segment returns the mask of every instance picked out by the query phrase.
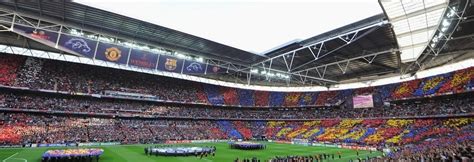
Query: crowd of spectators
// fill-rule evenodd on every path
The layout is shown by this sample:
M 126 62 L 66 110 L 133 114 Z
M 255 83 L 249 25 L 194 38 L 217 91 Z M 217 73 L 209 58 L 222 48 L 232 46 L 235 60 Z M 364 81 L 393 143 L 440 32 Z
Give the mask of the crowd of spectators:
M 270 162 L 309 162 L 328 161 L 342 159 L 340 154 L 337 155 L 333 154 L 329 154 L 323 153 L 321 154 L 310 155 L 304 156 L 277 156 L 267 161 Z
M 382 157 L 379 159 L 394 161 L 394 160 L 399 161 L 472 161 L 474 153 L 473 149 L 474 145 L 471 143 L 474 139 L 474 135 L 473 128 L 472 124 L 460 129 L 456 130 L 446 134 L 437 134 L 427 140 L 421 142 L 404 145 L 397 147 L 390 153 L 386 157 Z
M 11 86 L 14 84 L 15 80 L 17 77 L 17 72 L 19 69 L 23 60 L 23 58 L 12 56 L 3 56 L 1 57 L 0 58 L 0 85 L 4 85 Z
M 390 120 L 379 118 L 416 117 L 457 115 L 472 115 L 474 109 L 472 92 L 447 96 L 393 102 L 389 105 L 379 106 L 372 108 L 352 108 L 348 99 L 354 95 L 375 93 L 380 102 L 390 99 L 400 99 L 441 93 L 464 92 L 473 85 L 474 67 L 442 75 L 379 87 L 340 91 L 293 93 L 254 91 L 220 87 L 193 82 L 115 69 L 16 56 L 0 55 L 0 85 L 67 92 L 71 94 L 56 94 L 14 90 L 4 87 L 0 93 L 0 108 L 10 111 L 27 111 L 55 112 L 57 115 L 40 115 L 0 113 L 0 144 L 95 142 L 153 143 L 169 140 L 227 139 L 236 134 L 245 139 L 265 136 L 270 139 L 289 140 L 302 137 L 315 141 L 356 143 L 360 144 L 402 146 L 412 144 L 412 147 L 397 147 L 401 150 L 389 158 L 408 160 L 433 159 L 438 160 L 472 158 L 472 145 L 460 142 L 473 139 L 472 118 L 460 121 L 456 119 L 410 120 L 406 119 Z M 107 90 L 157 96 L 160 100 L 179 101 L 183 104 L 146 101 L 87 97 L 74 95 L 79 93 L 94 94 L 104 94 Z M 272 106 L 273 108 L 212 107 L 207 105 L 188 104 L 197 102 L 218 105 Z M 266 122 L 273 119 L 285 120 L 292 119 L 323 119 L 308 123 L 296 121 Z M 255 119 L 260 121 L 244 121 L 220 122 L 229 124 L 225 128 L 214 119 L 229 120 Z M 104 114 L 118 118 L 98 118 L 87 116 L 76 116 L 83 114 Z M 319 105 L 318 107 L 306 106 L 299 108 L 284 108 L 280 106 L 297 106 L 299 105 Z M 348 121 L 342 118 L 370 118 L 372 119 Z M 143 117 L 151 120 L 135 119 L 125 119 L 122 117 Z M 423 143 L 421 141 L 433 138 L 436 142 Z M 428 146 L 441 148 L 431 151 Z M 328 104 L 341 106 L 319 106 Z M 193 120 L 198 118 L 206 120 Z
M 65 95 L 56 95 L 41 93 L 35 93 L 14 91 L 0 93 L 0 108 L 52 111 L 57 111 L 69 113 L 102 113 L 114 115 L 151 117 L 199 118 L 244 119 L 308 119 L 341 118 L 364 118 L 387 117 L 425 116 L 434 115 L 443 115 L 470 114 L 474 112 L 473 98 L 467 96 L 471 94 L 442 98 L 427 99 L 419 101 L 401 102 L 389 106 L 374 108 L 355 108 L 333 107 L 303 108 L 264 108 L 212 107 L 201 105 L 173 104 L 133 100 L 95 98 L 91 97 L 84 97 Z
M 221 139 L 233 138 L 232 133 L 244 134 L 240 137 L 248 139 L 264 137 L 268 139 L 283 140 L 301 139 L 302 138 L 317 142 L 350 143 L 381 146 L 386 145 L 399 146 L 419 142 L 429 138 L 451 134 L 455 132 L 463 132 L 469 138 L 473 139 L 472 118 L 432 119 L 396 119 L 382 120 L 383 124 L 375 125 L 369 125 L 365 123 L 373 123 L 381 119 L 356 120 L 352 119 L 336 120 L 317 120 L 304 122 L 288 121 L 267 121 L 232 121 L 222 126 L 223 121 L 207 120 L 171 119 L 157 119 L 99 118 L 83 116 L 68 117 L 59 115 L 30 115 L 22 113 L 5 113 L 0 116 L 0 128 L 1 134 L 0 141 L 32 143 L 58 143 L 81 142 L 109 142 L 136 143 L 152 143 L 162 140 L 188 140 Z
M 364 157 L 357 155 L 357 157 L 350 159 L 341 155 L 341 152 L 337 152 L 336 154 L 331 154 L 323 153 L 311 155 L 302 156 L 302 155 L 277 156 L 271 158 L 265 161 L 266 162 L 315 162 L 324 161 L 343 160 L 340 158 L 345 158 L 346 160 L 351 162 L 356 161 L 372 161 L 376 162 L 380 161 L 382 162 L 383 160 L 372 157 L 366 156 Z M 233 161 L 236 162 L 260 162 L 260 159 L 259 159 L 255 157 L 253 158 L 246 158 L 240 159 L 238 158 Z
M 280 122 L 269 121 L 266 126 L 266 133 L 267 138 L 288 141 L 294 139 L 306 139 L 312 141 L 338 143 L 348 143 L 364 145 L 381 146 L 400 146 L 414 143 L 422 141 L 426 139 L 442 135 L 447 135 L 457 131 L 464 131 L 472 134 L 471 126 L 473 121 L 472 118 L 455 118 L 451 119 L 400 119 L 390 119 L 386 120 L 376 119 L 366 119 L 362 120 L 358 119 L 333 120 L 331 126 L 323 123 L 329 120 L 319 120 L 303 122 L 298 122 L 278 121 Z M 382 123 L 375 125 L 367 125 L 367 123 Z M 348 122 L 351 123 L 348 127 Z
M 367 145 L 375 147 L 392 147 L 395 151 L 386 159 L 409 159 L 417 161 L 421 158 L 435 159 L 472 159 L 472 145 L 470 141 L 474 140 L 473 118 L 433 118 L 431 119 L 346 119 L 342 120 L 336 119 L 330 119 L 301 122 L 297 121 L 228 121 L 227 129 L 234 129 L 237 133 L 244 134 L 247 130 L 254 140 L 261 136 L 268 139 L 289 141 L 293 139 L 306 139 L 310 142 L 322 142 Z M 218 121 L 214 120 L 168 119 L 113 118 L 98 118 L 85 115 L 79 116 L 18 113 L 0 113 L 0 145 L 12 145 L 54 143 L 101 142 L 119 142 L 123 144 L 150 143 L 160 143 L 169 140 L 194 140 L 217 139 L 229 139 L 233 138 Z M 273 130 L 270 132 L 261 130 Z M 438 148 L 433 150 L 429 148 Z
M 123 70 L 72 63 L 11 55 L 1 55 L 0 58 L 3 62 L 0 67 L 0 85 L 25 87 L 36 89 L 45 89 L 72 93 L 102 94 L 106 91 L 117 91 L 156 96 L 160 100 L 191 103 L 201 103 L 215 105 L 224 105 L 259 107 L 290 107 L 309 106 L 340 105 L 352 106 L 352 96 L 360 94 L 374 94 L 375 105 L 382 105 L 385 100 L 393 100 L 454 92 L 458 93 L 468 91 L 474 84 L 474 68 L 469 68 L 450 73 L 442 74 L 436 76 L 399 83 L 388 85 L 350 90 L 300 93 L 301 92 L 280 92 L 248 91 L 226 87 L 210 85 L 189 81 Z
M 398 150 L 391 156 L 384 158 L 387 159 L 393 160 L 414 161 L 469 161 L 473 160 L 473 155 L 474 155 L 472 143 L 466 142 L 454 142 L 442 141 L 438 142 L 432 141 L 434 142 L 424 142 L 420 144 L 408 146 L 405 148 L 403 147 Z M 435 141 L 443 140 L 447 140 L 445 139 L 439 139 Z
M 212 128 L 219 128 L 215 122 L 203 120 L 146 120 L 124 119 L 101 118 L 87 117 L 74 117 L 47 115 L 35 115 L 19 113 L 14 114 L 10 113 L 0 113 L 0 145 L 35 143 L 65 143 L 88 142 L 120 142 L 125 144 L 132 143 L 157 143 L 169 140 L 193 140 L 216 139 L 227 139 L 225 134 L 221 133 L 215 133 Z
M 198 97 L 202 90 L 196 88 L 198 83 L 163 77 L 157 77 L 153 75 L 136 73 L 136 72 L 127 71 L 108 68 L 94 67 L 87 65 L 68 63 L 57 61 L 35 59 L 35 64 L 27 64 L 28 62 L 23 65 L 23 69 L 31 69 L 31 67 L 40 67 L 32 77 L 31 70 L 26 70 L 25 73 L 20 73 L 15 86 L 28 87 L 34 89 L 44 89 L 69 92 L 70 93 L 78 93 L 101 94 L 106 90 L 156 95 L 163 100 L 168 100 L 184 102 L 199 102 L 203 103 L 207 102 Z

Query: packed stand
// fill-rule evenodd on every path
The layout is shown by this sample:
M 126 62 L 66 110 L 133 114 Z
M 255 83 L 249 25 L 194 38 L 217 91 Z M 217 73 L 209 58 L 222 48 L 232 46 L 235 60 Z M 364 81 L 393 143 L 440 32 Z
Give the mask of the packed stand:
M 0 145 L 56 144 L 86 142 L 118 142 L 124 144 L 147 143 L 160 143 L 172 140 L 236 139 L 257 139 L 261 137 L 279 141 L 290 141 L 296 139 L 305 139 L 311 143 L 331 143 L 374 147 L 379 148 L 389 148 L 393 150 L 388 156 L 380 159 L 400 159 L 417 161 L 421 159 L 443 160 L 462 159 L 472 160 L 472 140 L 474 140 L 474 117 L 452 118 L 408 119 L 331 119 L 307 121 L 232 121 L 169 119 L 111 118 L 113 117 L 103 118 L 91 117 L 86 115 L 78 116 L 69 116 L 41 114 L 11 113 L 0 113 Z
M 123 70 L 72 63 L 4 54 L 0 56 L 0 85 L 59 91 L 75 94 L 107 94 L 107 91 L 132 93 L 132 94 L 156 96 L 156 100 L 217 105 L 259 107 L 284 107 L 317 106 L 334 105 L 348 107 L 352 107 L 352 97 L 359 94 L 373 94 L 375 105 L 380 106 L 386 101 L 414 98 L 435 95 L 443 95 L 451 93 L 461 93 L 472 90 L 474 83 L 474 67 L 420 79 L 380 86 L 350 90 L 299 93 L 295 92 L 274 92 L 249 90 L 250 92 L 240 89 L 211 85 L 189 81 Z
M 69 95 L 55 95 L 55 94 L 5 90 L 4 92 L 0 92 L 0 108 L 30 111 L 51 111 L 71 114 L 78 113 L 89 113 L 124 116 L 157 117 L 184 118 L 241 119 L 304 119 L 347 118 L 368 118 L 391 117 L 411 117 L 437 115 L 468 115 L 474 112 L 473 98 L 469 96 L 473 93 L 448 97 L 427 99 L 422 100 L 399 102 L 395 102 L 390 106 L 378 108 L 345 108 L 333 107 L 311 108 L 292 108 L 288 109 L 278 108 L 235 108 L 213 107 L 198 105 L 174 104 L 170 104 L 155 102 L 115 99 L 73 96 Z
M 265 136 L 265 138 L 279 140 L 306 139 L 315 142 L 350 143 L 377 146 L 398 146 L 420 142 L 426 139 L 449 135 L 458 132 L 463 132 L 468 138 L 472 138 L 474 118 L 422 119 L 370 119 L 318 120 L 301 122 L 297 121 L 231 121 L 159 119 L 152 120 L 100 118 L 88 117 L 70 117 L 50 115 L 29 115 L 21 113 L 14 114 L 6 113 L 0 116 L 0 129 L 3 133 L 0 138 L 4 142 L 16 143 L 20 142 L 33 143 L 58 143 L 81 142 L 114 142 L 119 141 L 123 143 L 151 143 L 161 140 L 193 140 L 237 138 L 242 139 L 255 139 Z
M 124 144 L 147 143 L 157 143 L 169 140 L 193 140 L 216 139 L 226 139 L 225 134 L 217 132 L 212 128 L 217 128 L 216 123 L 209 121 L 177 120 L 152 120 L 120 119 L 85 117 L 73 117 L 46 115 L 35 115 L 19 113 L 0 113 L 0 130 L 2 133 L 0 136 L 0 145 L 42 144 L 88 142 L 119 142 Z

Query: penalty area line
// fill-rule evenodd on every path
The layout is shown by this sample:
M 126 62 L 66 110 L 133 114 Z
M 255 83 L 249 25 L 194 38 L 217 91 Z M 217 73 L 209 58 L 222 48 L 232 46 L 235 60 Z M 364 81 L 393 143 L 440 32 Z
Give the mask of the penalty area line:
M 27 160 L 22 158 L 13 158 L 11 159 L 23 160 L 25 162 L 27 162 Z
M 5 162 L 9 159 L 18 154 L 18 152 L 8 157 L 1 162 Z

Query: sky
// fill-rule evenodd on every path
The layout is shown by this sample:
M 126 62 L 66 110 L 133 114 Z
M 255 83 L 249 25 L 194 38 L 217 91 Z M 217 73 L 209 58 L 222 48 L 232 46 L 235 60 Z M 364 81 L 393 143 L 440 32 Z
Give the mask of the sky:
M 237 48 L 258 54 L 262 54 L 267 51 L 292 41 L 306 39 L 317 35 L 383 12 L 376 0 L 76 0 L 76 2 L 156 24 Z

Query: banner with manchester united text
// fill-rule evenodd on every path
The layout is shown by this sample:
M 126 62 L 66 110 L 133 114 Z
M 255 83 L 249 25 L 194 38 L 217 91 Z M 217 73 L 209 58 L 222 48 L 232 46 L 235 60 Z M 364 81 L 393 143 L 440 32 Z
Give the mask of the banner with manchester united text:
M 97 59 L 105 61 L 114 62 L 120 64 L 127 64 L 127 63 L 129 52 L 130 49 L 119 45 L 112 44 L 100 42 L 97 48 L 97 53 L 96 51 L 95 59 Z
M 173 72 L 177 73 L 181 73 L 181 71 L 183 67 L 184 60 L 182 59 L 175 58 L 170 56 L 161 55 L 159 59 L 158 67 L 157 69 L 161 71 Z

